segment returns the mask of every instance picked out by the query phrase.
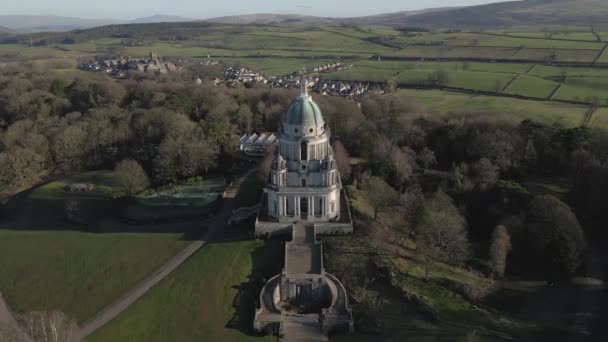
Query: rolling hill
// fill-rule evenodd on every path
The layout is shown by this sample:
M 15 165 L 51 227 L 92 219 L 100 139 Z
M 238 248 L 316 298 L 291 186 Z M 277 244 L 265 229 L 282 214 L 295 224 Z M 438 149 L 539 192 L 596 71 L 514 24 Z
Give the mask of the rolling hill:
M 421 14 L 413 16 L 403 16 L 400 21 L 404 25 L 411 25 L 438 28 L 454 27 L 461 28 L 497 28 L 524 25 L 528 26 L 541 25 L 608 25 L 608 1 L 604 0 L 525 0 L 496 3 Z M 399 21 L 394 19 L 390 22 L 377 21 L 377 25 L 384 23 L 394 26 Z
M 291 14 L 273 14 L 260 13 L 254 14 L 218 17 L 204 20 L 208 22 L 228 24 L 294 24 L 298 23 L 309 24 L 321 23 L 330 24 L 339 22 L 341 19 L 326 17 L 321 17 Z
M 96 19 L 87 19 L 71 17 L 55 16 L 41 16 L 19 15 L 0 15 L 0 26 L 4 27 L 11 30 L 24 33 L 33 32 L 64 32 L 79 29 L 83 29 L 101 26 L 119 24 L 137 24 L 167 22 L 177 22 L 194 21 L 192 19 L 174 16 L 158 15 L 130 20 Z
M 393 26 L 391 27 L 414 26 L 433 28 L 499 28 L 515 26 L 556 25 L 608 25 L 608 0 L 523 0 L 494 3 L 476 6 L 459 7 L 433 8 L 415 11 L 406 11 L 361 17 L 344 18 L 319 17 L 287 14 L 256 14 L 214 18 L 205 20 L 210 22 L 234 24 L 341 24 Z
M 6 27 L 0 26 L 0 35 L 13 34 L 17 32 Z

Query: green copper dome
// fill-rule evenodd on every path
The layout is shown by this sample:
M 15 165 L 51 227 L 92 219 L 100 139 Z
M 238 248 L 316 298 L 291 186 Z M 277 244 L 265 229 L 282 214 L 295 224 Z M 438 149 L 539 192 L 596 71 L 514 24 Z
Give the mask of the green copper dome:
M 313 101 L 311 97 L 303 94 L 297 97 L 291 104 L 288 109 L 285 119 L 285 124 L 294 125 L 300 125 L 304 126 L 319 125 L 323 125 L 323 120 L 321 111 L 317 104 Z

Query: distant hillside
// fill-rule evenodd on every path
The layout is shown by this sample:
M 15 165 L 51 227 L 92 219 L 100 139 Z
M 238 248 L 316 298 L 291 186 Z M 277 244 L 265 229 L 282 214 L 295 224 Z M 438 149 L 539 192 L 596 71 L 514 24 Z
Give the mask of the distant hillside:
M 194 19 L 185 18 L 176 16 L 158 15 L 130 20 L 96 19 L 86 19 L 70 17 L 52 16 L 5 15 L 0 16 L 0 25 L 9 29 L 25 33 L 30 32 L 64 32 L 79 29 L 85 29 L 94 27 L 118 24 L 137 24 L 167 22 L 180 22 L 193 21 Z
M 9 34 L 13 34 L 17 32 L 6 27 L 0 26 L 0 34 L 2 35 Z
M 0 25 L 16 31 L 26 32 L 45 31 L 66 31 L 79 28 L 84 28 L 107 25 L 116 23 L 116 21 L 99 19 L 85 19 L 69 17 L 53 16 L 41 16 L 19 15 L 2 15 L 0 18 Z
M 498 3 L 460 8 L 451 10 L 421 14 L 402 18 L 403 24 L 436 28 L 440 27 L 479 28 L 494 28 L 521 25 L 608 25 L 608 0 L 524 0 Z
M 310 16 L 291 14 L 267 14 L 261 13 L 259 14 L 240 15 L 234 16 L 229 16 L 206 19 L 205 21 L 210 22 L 228 24 L 269 24 L 273 23 L 278 24 L 303 23 L 307 24 L 316 23 L 335 23 L 340 20 L 335 18 Z
M 390 13 L 361 17 L 342 19 L 343 22 L 351 22 L 352 24 L 363 25 L 376 25 L 397 27 L 407 25 L 407 19 L 417 15 L 447 11 L 458 8 L 459 7 L 446 7 L 444 8 L 434 8 L 412 11 L 403 11 L 394 13 Z
M 122 22 L 125 23 L 130 23 L 134 24 L 143 23 L 149 23 L 172 22 L 182 22 L 195 21 L 195 19 L 181 17 L 177 16 L 159 15 L 156 15 L 152 16 L 140 18 L 139 18 L 126 22 Z

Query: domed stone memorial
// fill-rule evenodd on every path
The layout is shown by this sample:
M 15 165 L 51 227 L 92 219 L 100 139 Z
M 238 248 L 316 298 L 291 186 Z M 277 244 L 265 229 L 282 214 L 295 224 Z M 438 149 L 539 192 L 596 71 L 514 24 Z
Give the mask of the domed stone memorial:
M 322 245 L 316 238 L 318 234 L 347 234 L 353 231 L 350 213 L 330 142 L 330 135 L 319 107 L 314 101 L 303 83 L 301 92 L 290 105 L 279 133 L 278 145 L 275 151 L 267 185 L 262 201 L 255 228 L 256 236 L 269 237 L 285 236 L 292 239 L 286 243 L 283 271 L 272 278 L 266 283 L 260 293 L 259 306 L 255 313 L 254 328 L 259 331 L 270 331 L 278 335 L 284 341 L 326 341 L 331 332 L 339 330 L 352 332 L 354 328 L 353 317 L 345 288 L 337 278 L 326 272 L 323 266 Z

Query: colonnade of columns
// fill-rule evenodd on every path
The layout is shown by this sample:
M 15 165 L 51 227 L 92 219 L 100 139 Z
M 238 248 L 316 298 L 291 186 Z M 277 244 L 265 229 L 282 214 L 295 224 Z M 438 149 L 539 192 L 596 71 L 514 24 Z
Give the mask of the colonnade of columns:
M 279 196 L 278 201 L 278 211 L 279 216 L 298 216 L 302 215 L 301 208 L 302 210 L 301 202 L 304 197 L 300 196 L 295 196 L 291 197 L 293 204 L 293 208 L 288 207 L 288 196 Z M 327 205 L 326 201 L 325 196 L 307 196 L 307 217 L 323 217 L 327 215 Z M 315 210 L 320 209 L 317 214 Z M 320 204 L 320 208 L 315 207 Z M 294 210 L 287 210 L 292 209 Z

